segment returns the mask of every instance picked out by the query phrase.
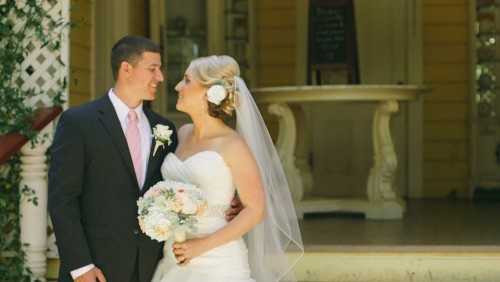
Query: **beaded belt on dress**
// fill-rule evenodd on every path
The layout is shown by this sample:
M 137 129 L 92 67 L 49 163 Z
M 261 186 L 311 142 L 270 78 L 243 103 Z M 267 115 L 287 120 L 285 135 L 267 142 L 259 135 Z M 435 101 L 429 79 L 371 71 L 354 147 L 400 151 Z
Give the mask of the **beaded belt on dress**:
M 226 215 L 226 211 L 230 208 L 230 205 L 218 204 L 212 204 L 214 205 L 209 204 L 208 206 L 208 210 L 201 215 L 203 217 L 208 217 L 225 218 Z

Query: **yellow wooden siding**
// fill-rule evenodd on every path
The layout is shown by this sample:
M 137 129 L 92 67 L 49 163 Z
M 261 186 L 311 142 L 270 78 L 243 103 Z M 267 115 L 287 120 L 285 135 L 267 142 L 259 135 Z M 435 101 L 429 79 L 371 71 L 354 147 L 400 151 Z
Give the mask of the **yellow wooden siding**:
M 88 47 L 79 45 L 80 44 L 72 44 L 71 51 L 72 56 L 71 60 L 72 59 L 70 64 L 72 69 L 90 70 L 91 66 L 91 61 L 89 55 L 90 50 Z
M 84 104 L 88 102 L 89 102 L 89 97 L 88 95 L 73 91 L 70 98 L 70 107 Z
M 258 1 L 257 2 L 257 6 L 259 10 L 264 9 L 275 9 L 288 8 L 295 9 L 296 1 L 292 0 L 271 0 L 273 1 L 265 0 L 260 0 Z
M 282 46 L 284 47 L 279 46 L 273 47 L 270 46 L 264 49 L 258 51 L 260 55 L 258 59 L 258 65 L 290 65 L 290 58 L 295 58 L 296 48 L 289 46 Z
M 258 38 L 259 48 L 266 49 L 265 47 L 275 46 L 279 46 L 295 48 L 295 30 L 291 28 L 274 28 L 268 27 L 270 28 L 263 28 L 259 30 Z M 296 58 L 289 58 L 292 60 L 288 63 L 293 64 L 295 59 Z
M 458 141 L 467 141 L 469 132 L 467 127 L 462 122 L 440 121 L 424 121 L 424 143 L 430 143 L 434 141 L 448 141 L 452 144 Z M 434 156 L 425 156 L 424 160 L 432 159 Z
M 294 85 L 295 81 L 296 64 L 295 60 L 296 40 L 296 18 L 295 1 L 290 1 L 280 0 L 272 1 L 258 0 L 257 5 L 256 21 L 257 27 L 257 38 L 256 43 L 258 52 L 257 63 L 258 87 Z
M 464 7 L 463 3 L 458 5 L 454 2 L 446 6 L 446 11 L 447 12 L 443 13 L 443 6 L 439 5 L 434 6 L 432 5 L 427 5 L 425 12 L 423 15 L 423 21 L 427 24 L 458 24 L 456 23 L 468 24 L 468 10 L 462 8 Z
M 468 5 L 468 2 L 471 0 L 422 0 L 423 6 L 425 7 L 431 5 L 451 5 L 449 4 L 458 5 Z
M 434 179 L 442 181 L 443 180 L 448 180 L 455 181 L 460 180 L 463 175 L 468 173 L 468 165 L 461 160 L 455 160 L 445 159 L 447 160 L 436 161 L 426 164 L 424 171 L 428 179 Z
M 467 82 L 456 82 L 452 83 L 440 82 L 433 82 L 433 93 L 439 93 L 439 95 L 435 95 L 433 94 L 425 96 L 426 102 L 439 101 L 445 102 L 454 101 L 459 101 L 467 103 L 470 99 L 469 86 Z
M 90 97 L 91 74 L 90 71 L 82 69 L 76 68 L 72 68 L 70 71 L 70 90 L 71 94 L 70 98 L 70 102 L 74 94 L 77 94 L 85 96 Z
M 68 82 L 69 84 L 69 107 L 83 104 L 91 100 L 91 78 L 92 66 L 91 62 L 92 58 L 91 54 L 92 42 L 91 32 L 92 28 L 92 0 L 79 0 L 77 1 L 71 1 L 72 8 L 71 11 L 71 21 L 77 24 L 79 26 L 70 30 L 70 70 Z
M 131 34 L 136 35 L 145 36 L 147 37 L 149 33 L 148 29 L 149 25 L 149 20 L 148 1 L 140 0 L 132 0 L 130 4 L 130 28 Z
M 71 20 L 75 23 L 79 24 L 81 23 L 85 23 L 90 24 L 91 22 L 92 16 L 91 12 L 92 6 L 92 1 L 94 0 L 71 0 Z
M 425 198 L 445 198 L 451 195 L 451 191 L 457 191 L 456 195 L 460 197 L 468 197 L 465 191 L 469 190 L 468 189 L 467 183 L 462 180 L 438 180 L 436 179 L 432 181 L 428 181 L 425 185 L 426 185 Z
M 428 95 L 424 95 L 424 124 L 423 128 L 424 140 L 424 198 L 440 198 L 448 196 L 454 191 L 458 197 L 468 197 L 468 189 L 470 154 L 469 129 L 468 122 L 470 109 L 469 100 L 470 94 L 469 86 L 471 82 L 469 60 L 469 2 L 464 0 L 423 0 L 423 52 L 424 84 L 433 87 L 433 91 Z
M 431 62 L 424 62 L 424 81 L 429 85 L 436 83 L 445 82 L 449 83 L 462 82 L 469 80 L 470 73 L 470 69 L 467 62 L 445 63 L 446 62 L 441 63 Z M 432 93 L 432 95 L 440 95 L 437 93 Z
M 259 27 L 272 27 L 274 28 L 279 27 L 291 27 L 295 26 L 296 18 L 295 9 L 270 9 L 264 10 L 259 11 Z
M 86 18 L 86 21 L 79 24 L 79 26 L 74 29 L 70 32 L 72 36 L 71 38 L 71 42 L 73 45 L 85 47 L 85 48 L 90 49 L 92 43 L 90 40 L 92 31 L 90 22 Z
M 433 156 L 433 160 L 447 160 L 451 159 L 456 160 L 466 160 L 469 158 L 468 151 L 467 153 L 468 148 L 466 143 L 456 142 L 452 143 L 445 141 L 446 142 L 433 141 L 431 142 L 427 142 L 424 151 L 425 155 Z
M 444 44 L 455 43 L 459 43 L 468 45 L 469 35 L 468 27 L 461 25 L 451 24 L 449 25 L 424 25 L 424 34 L 423 32 L 424 47 L 426 47 L 425 44 L 440 43 Z M 425 7 L 424 9 L 423 9 L 425 14 Z
M 424 56 L 424 62 L 431 63 L 437 61 L 449 63 L 452 62 L 462 62 L 467 61 L 469 49 L 467 45 L 463 44 L 460 45 L 456 44 L 449 44 L 445 45 L 444 44 L 440 45 L 434 45 L 436 46 L 431 45 L 426 48 Z
M 295 68 L 290 66 L 268 66 L 261 69 L 260 72 L 260 76 L 259 81 L 262 87 L 267 87 L 279 85 L 280 86 L 287 86 L 295 84 Z
M 468 111 L 469 107 L 466 103 L 459 101 L 452 101 L 444 102 L 438 101 L 426 103 L 424 111 L 425 120 L 430 122 L 435 121 L 466 122 L 468 117 Z

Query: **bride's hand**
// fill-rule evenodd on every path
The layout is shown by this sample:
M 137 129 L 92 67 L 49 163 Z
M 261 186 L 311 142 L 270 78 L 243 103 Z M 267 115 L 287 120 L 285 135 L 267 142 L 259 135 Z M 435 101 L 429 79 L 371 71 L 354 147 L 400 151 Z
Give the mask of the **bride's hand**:
M 208 250 L 206 247 L 207 244 L 204 244 L 202 238 L 198 239 L 192 239 L 182 242 L 177 242 L 173 243 L 172 248 L 173 246 L 173 252 L 178 262 L 177 264 L 180 266 L 184 266 L 188 265 L 193 258 L 198 256 L 204 253 Z

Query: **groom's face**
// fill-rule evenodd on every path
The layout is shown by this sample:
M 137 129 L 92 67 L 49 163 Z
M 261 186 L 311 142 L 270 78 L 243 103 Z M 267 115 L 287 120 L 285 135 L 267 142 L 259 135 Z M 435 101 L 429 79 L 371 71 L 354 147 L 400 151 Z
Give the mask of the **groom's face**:
M 157 87 L 164 79 L 163 75 L 161 71 L 161 58 L 160 54 L 156 53 L 149 52 L 145 52 L 142 56 L 141 60 L 134 66 L 130 65 L 128 76 L 129 85 L 132 89 L 133 93 L 138 96 L 141 100 L 154 100 L 156 96 Z

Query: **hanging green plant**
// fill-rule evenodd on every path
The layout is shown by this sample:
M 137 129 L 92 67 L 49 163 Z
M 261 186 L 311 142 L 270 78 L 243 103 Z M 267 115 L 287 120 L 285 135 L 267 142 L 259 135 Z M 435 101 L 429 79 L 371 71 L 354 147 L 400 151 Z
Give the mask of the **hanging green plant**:
M 28 273 L 24 273 L 25 265 L 25 254 L 21 250 L 19 218 L 19 204 L 21 196 L 20 189 L 20 159 L 18 153 L 4 165 L 0 166 L 0 224 L 2 227 L 0 234 L 1 255 L 0 272 L 2 275 L 0 281 L 29 281 Z M 7 258 L 2 255 L 8 254 Z

